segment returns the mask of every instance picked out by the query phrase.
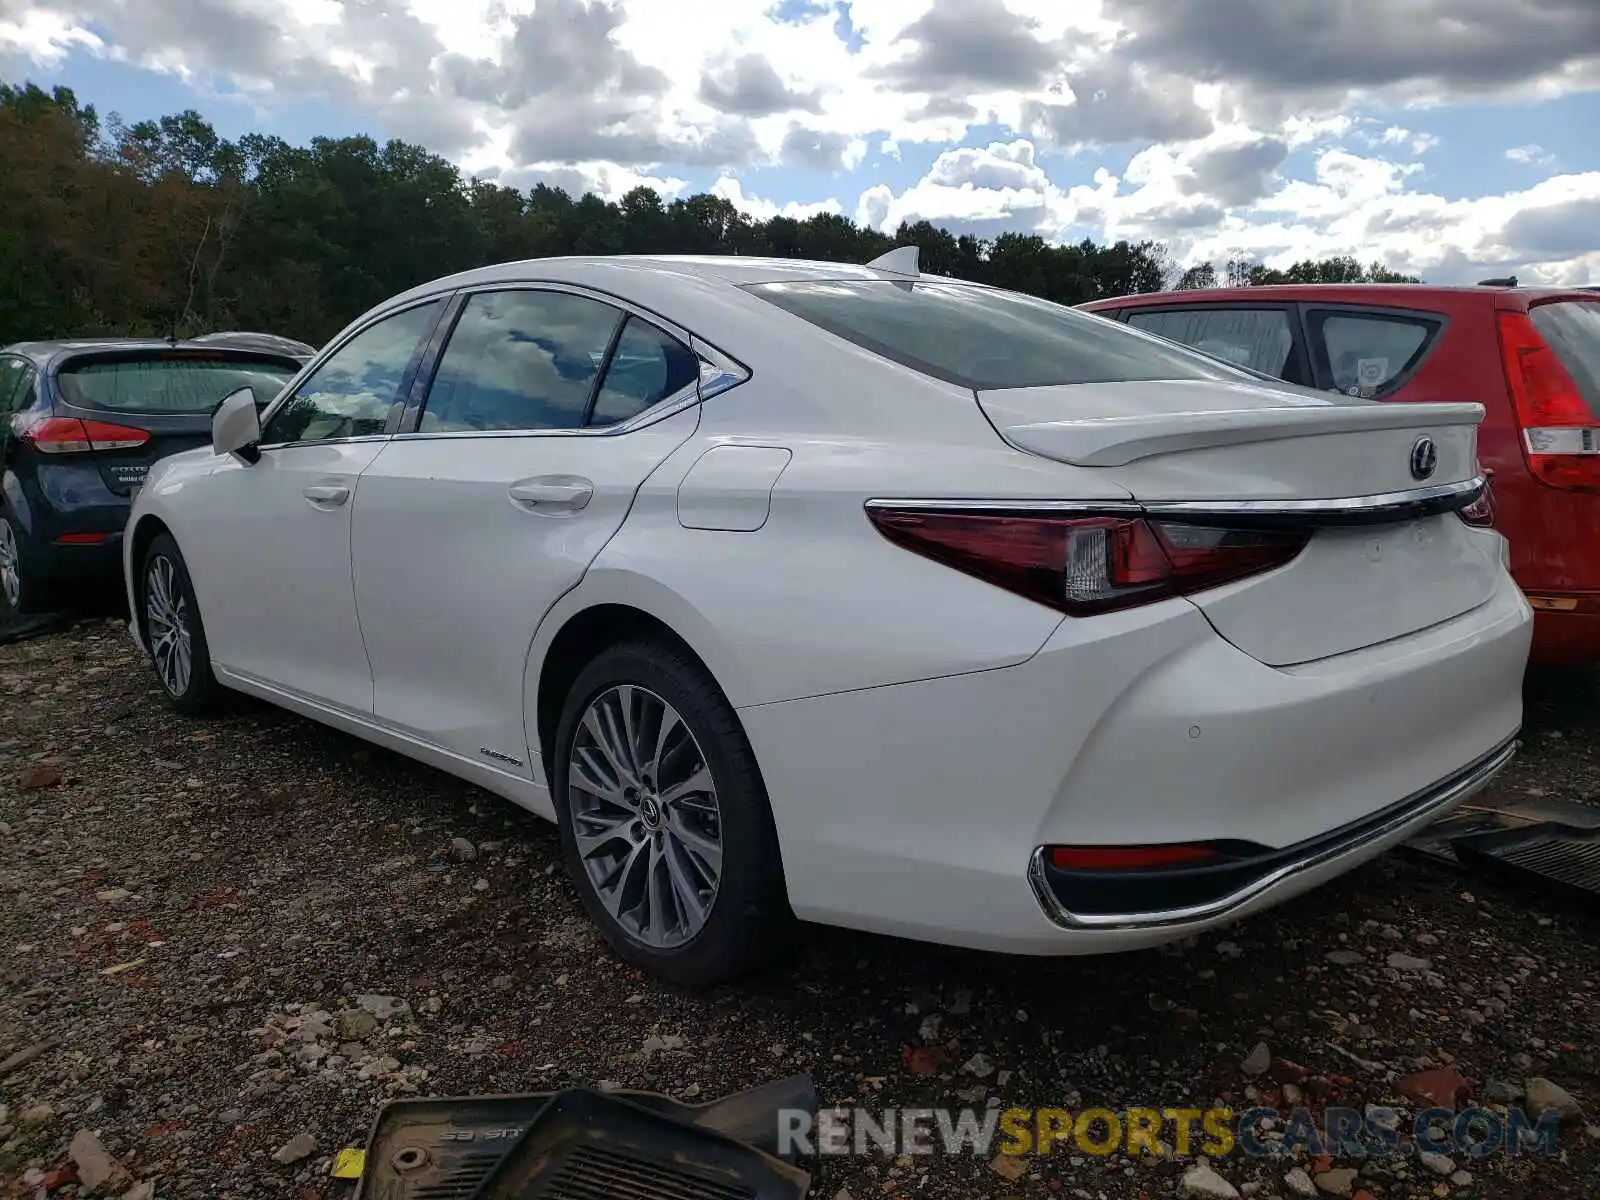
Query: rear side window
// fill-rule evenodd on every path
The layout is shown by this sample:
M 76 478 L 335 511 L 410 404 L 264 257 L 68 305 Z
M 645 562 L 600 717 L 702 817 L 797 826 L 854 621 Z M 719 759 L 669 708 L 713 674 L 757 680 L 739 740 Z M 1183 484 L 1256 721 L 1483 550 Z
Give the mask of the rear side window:
M 1179 380 L 1239 380 L 1247 377 L 1218 362 L 1131 330 L 1115 321 L 1023 295 L 951 282 L 811 281 L 749 285 L 751 293 L 863 348 L 941 380 L 978 390 L 1124 381 Z
M 1156 335 L 1185 344 L 1214 357 L 1280 378 L 1284 377 L 1294 341 L 1288 314 L 1285 310 L 1217 308 L 1203 310 L 1135 312 L 1128 317 L 1128 324 Z
M 0 418 L 8 415 L 20 407 L 13 402 L 20 398 L 23 378 L 28 366 L 22 361 L 14 358 L 0 357 Z
M 1330 387 L 1344 394 L 1371 398 L 1392 392 L 1421 362 L 1435 340 L 1442 323 L 1427 318 L 1369 312 L 1342 313 L 1328 310 L 1313 310 L 1307 314 L 1312 340 L 1316 343 L 1326 365 Z
M 58 382 L 63 398 L 73 406 L 104 411 L 170 415 L 198 415 L 211 413 L 229 394 L 241 388 L 250 388 L 259 407 L 273 399 L 299 368 L 293 362 L 277 363 L 251 359 L 198 360 L 153 358 L 134 360 L 94 360 L 66 365 L 59 371 Z
M 1600 302 L 1564 301 L 1532 306 L 1529 316 L 1539 334 L 1551 348 L 1574 381 L 1585 401 L 1596 415 L 1600 417 Z
M 513 290 L 475 294 L 468 299 L 442 356 L 418 427 L 421 433 L 570 429 L 583 427 L 600 368 L 623 315 L 618 309 L 586 297 L 555 291 Z
M 698 357 L 674 338 L 636 317 L 630 317 L 617 342 L 594 404 L 590 424 L 600 426 L 618 423 L 629 419 L 696 383 L 699 377 Z

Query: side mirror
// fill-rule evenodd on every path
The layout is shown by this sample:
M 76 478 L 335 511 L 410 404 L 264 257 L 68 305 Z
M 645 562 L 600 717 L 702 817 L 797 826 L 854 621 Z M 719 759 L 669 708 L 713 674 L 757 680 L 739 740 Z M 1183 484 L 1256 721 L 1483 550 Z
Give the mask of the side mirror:
M 250 463 L 258 462 L 260 455 L 257 448 L 261 435 L 260 419 L 253 391 L 246 386 L 230 394 L 215 411 L 212 422 L 212 443 L 214 452 L 220 454 L 235 454 Z

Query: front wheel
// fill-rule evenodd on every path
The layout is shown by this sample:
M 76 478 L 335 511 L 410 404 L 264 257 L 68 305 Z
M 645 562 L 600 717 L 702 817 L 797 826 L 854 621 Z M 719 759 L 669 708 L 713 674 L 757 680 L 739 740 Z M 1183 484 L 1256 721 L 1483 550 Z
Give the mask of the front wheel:
M 189 573 L 176 543 L 169 535 L 161 534 L 153 540 L 144 558 L 140 590 L 145 639 L 158 681 L 171 708 L 187 715 L 204 715 L 220 709 L 223 692 L 212 671 L 207 641 Z
M 565 865 L 589 914 L 620 958 L 670 982 L 693 986 L 716 984 L 764 965 L 783 944 L 791 922 L 774 822 L 753 753 L 731 706 L 702 666 L 674 647 L 637 641 L 605 650 L 581 672 L 567 699 L 555 740 L 552 779 Z

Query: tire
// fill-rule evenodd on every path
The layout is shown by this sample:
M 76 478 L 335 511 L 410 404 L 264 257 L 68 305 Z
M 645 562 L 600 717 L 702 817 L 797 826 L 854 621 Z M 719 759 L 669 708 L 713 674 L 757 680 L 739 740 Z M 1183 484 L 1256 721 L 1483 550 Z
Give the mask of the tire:
M 604 650 L 583 669 L 568 694 L 558 726 L 551 775 L 565 867 L 588 913 L 614 951 L 628 963 L 669 982 L 696 988 L 721 983 L 764 967 L 784 949 L 795 922 L 789 909 L 776 830 L 755 757 L 731 706 L 703 667 L 680 650 L 652 641 L 632 641 Z M 611 737 L 609 756 L 595 731 L 622 729 L 622 706 L 628 706 L 632 738 Z M 628 743 L 640 747 L 621 771 L 612 765 Z M 713 861 L 706 848 L 719 848 L 714 886 L 706 887 Z M 640 904 L 648 878 L 657 885 L 648 895 L 649 923 Z M 655 758 L 662 724 L 669 725 L 665 753 Z
M 12 514 L 0 514 L 0 615 L 28 615 L 49 612 L 50 592 L 44 581 L 34 576 L 29 569 L 23 545 L 23 536 Z
M 205 633 L 192 582 L 176 542 L 166 533 L 154 538 L 141 563 L 138 593 L 140 609 L 138 615 L 158 682 L 169 707 L 190 717 L 210 715 L 223 710 L 225 695 L 212 670 Z M 187 650 L 186 670 L 181 666 L 184 646 Z M 170 657 L 163 651 L 163 645 L 174 650 Z

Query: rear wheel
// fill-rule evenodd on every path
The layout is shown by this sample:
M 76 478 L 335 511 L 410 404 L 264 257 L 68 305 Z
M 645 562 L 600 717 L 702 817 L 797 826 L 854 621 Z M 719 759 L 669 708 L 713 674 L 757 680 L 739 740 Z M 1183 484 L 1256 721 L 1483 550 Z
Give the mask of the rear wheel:
M 0 613 L 21 615 L 45 612 L 48 600 L 46 586 L 31 572 L 23 547 L 21 534 L 11 514 L 0 514 Z
M 145 638 L 157 678 L 171 707 L 187 715 L 204 715 L 220 709 L 224 694 L 212 671 L 204 629 L 190 578 L 178 546 L 170 536 L 162 533 L 153 540 L 144 558 L 140 592 Z
M 704 669 L 681 651 L 653 642 L 634 642 L 605 650 L 581 672 L 567 699 L 555 739 L 552 776 L 564 861 L 587 911 L 621 958 L 659 977 L 690 986 L 715 984 L 762 966 L 781 948 L 791 924 L 776 833 L 756 761 L 731 706 Z

